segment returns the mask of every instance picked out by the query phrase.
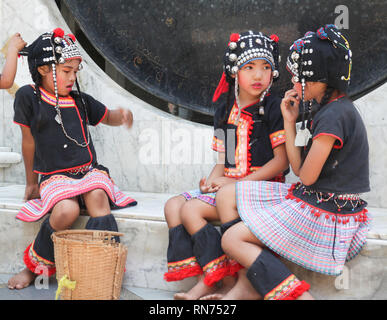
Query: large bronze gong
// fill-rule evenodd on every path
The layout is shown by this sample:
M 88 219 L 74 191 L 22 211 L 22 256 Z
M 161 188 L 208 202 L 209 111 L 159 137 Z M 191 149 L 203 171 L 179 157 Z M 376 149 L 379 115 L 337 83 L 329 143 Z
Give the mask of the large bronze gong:
M 340 23 L 343 31 L 349 40 L 353 54 L 353 71 L 349 94 L 354 100 L 385 82 L 387 78 L 387 38 L 386 34 L 387 6 L 385 0 L 317 1 L 297 0 L 83 0 L 63 0 L 82 30 L 101 55 L 115 66 L 130 81 L 156 97 L 194 111 L 209 115 L 214 113 L 211 99 L 222 72 L 221 61 L 230 33 L 251 30 L 257 30 L 269 34 L 275 33 L 279 36 L 282 61 L 284 63 L 290 44 L 309 30 L 314 31 L 322 25 L 330 23 Z M 282 62 L 280 72 L 280 79 L 275 86 L 281 95 L 290 85 L 290 76 Z

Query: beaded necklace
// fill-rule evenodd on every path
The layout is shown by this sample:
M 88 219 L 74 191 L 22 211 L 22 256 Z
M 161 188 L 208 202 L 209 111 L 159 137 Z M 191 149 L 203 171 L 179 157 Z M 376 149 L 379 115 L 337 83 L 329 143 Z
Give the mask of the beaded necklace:
M 297 189 L 302 188 L 303 190 L 303 195 L 308 194 L 306 195 L 312 196 L 310 195 L 315 195 L 316 199 L 316 203 L 319 204 L 325 202 L 332 201 L 336 205 L 339 212 L 349 203 L 352 207 L 351 211 L 354 211 L 361 203 L 362 205 L 362 201 L 359 194 L 342 194 L 328 193 L 320 192 L 313 190 L 309 190 L 303 185 L 299 185 L 295 188 Z M 342 205 L 341 203 L 340 205 L 339 201 L 343 201 Z

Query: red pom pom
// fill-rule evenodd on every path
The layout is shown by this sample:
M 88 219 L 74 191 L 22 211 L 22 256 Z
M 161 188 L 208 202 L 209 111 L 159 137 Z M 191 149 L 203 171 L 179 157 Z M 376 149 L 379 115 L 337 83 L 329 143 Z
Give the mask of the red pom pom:
M 76 40 L 75 36 L 72 34 L 68 34 L 68 37 L 70 37 L 74 43 Z
M 237 42 L 239 40 L 240 36 L 238 33 L 232 33 L 230 36 L 230 41 L 233 42 Z
M 63 38 L 64 34 L 64 33 L 63 29 L 59 28 L 57 28 L 53 30 L 54 37 L 58 37 Z
M 279 39 L 279 38 L 276 34 L 272 34 L 270 37 L 271 40 L 277 43 L 278 43 Z

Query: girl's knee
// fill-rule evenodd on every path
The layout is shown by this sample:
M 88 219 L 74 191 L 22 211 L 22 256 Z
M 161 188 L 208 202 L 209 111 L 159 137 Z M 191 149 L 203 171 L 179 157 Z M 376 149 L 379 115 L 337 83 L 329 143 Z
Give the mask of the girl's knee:
M 167 221 L 176 219 L 180 214 L 180 210 L 186 201 L 182 196 L 176 196 L 174 197 L 173 197 L 168 200 L 167 201 L 164 206 L 164 215 Z
M 181 208 L 180 213 L 180 217 L 182 221 L 183 224 L 185 225 L 193 220 L 196 220 L 200 215 L 200 211 L 197 206 L 195 202 L 201 200 L 190 200 L 186 202 L 185 202 Z
M 50 217 L 50 222 L 51 226 L 58 225 L 58 224 L 63 225 L 71 225 L 78 217 L 80 213 L 80 208 L 78 204 L 78 203 L 65 200 L 59 203 L 55 206 L 53 211 Z
M 95 189 L 91 191 L 90 191 L 84 195 L 85 200 L 90 201 L 94 203 L 103 202 L 108 200 L 106 192 L 102 189 Z

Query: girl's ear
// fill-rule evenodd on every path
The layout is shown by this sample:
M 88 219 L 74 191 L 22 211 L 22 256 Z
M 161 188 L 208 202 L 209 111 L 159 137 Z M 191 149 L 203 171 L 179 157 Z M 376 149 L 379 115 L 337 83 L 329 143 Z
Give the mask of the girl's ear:
M 46 76 L 49 72 L 50 74 L 51 68 L 49 65 L 42 65 L 44 66 L 39 66 L 38 69 L 38 71 L 42 77 Z

